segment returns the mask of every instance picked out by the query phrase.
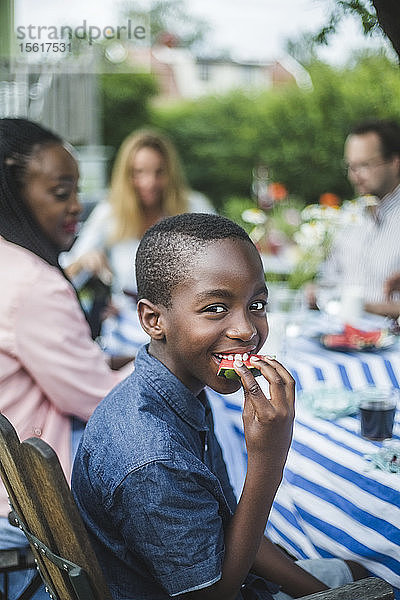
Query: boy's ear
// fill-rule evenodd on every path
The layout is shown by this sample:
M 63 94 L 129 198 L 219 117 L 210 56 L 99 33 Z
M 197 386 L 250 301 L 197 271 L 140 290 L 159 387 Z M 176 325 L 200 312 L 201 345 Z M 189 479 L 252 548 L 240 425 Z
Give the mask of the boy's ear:
M 159 307 L 146 299 L 140 299 L 137 305 L 138 314 L 141 325 L 145 332 L 153 339 L 160 340 L 164 338 L 164 332 L 162 324 L 163 322 L 161 311 Z

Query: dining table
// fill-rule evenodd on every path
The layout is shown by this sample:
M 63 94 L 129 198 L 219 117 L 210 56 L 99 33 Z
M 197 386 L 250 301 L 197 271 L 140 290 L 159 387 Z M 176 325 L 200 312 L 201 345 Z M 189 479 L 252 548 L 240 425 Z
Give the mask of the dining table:
M 296 412 L 292 441 L 281 482 L 267 523 L 266 534 L 295 558 L 339 557 L 354 560 L 364 565 L 369 572 L 386 580 L 395 588 L 396 598 L 400 598 L 400 468 L 394 472 L 389 469 L 387 460 L 382 462 L 381 457 L 390 454 L 394 465 L 400 462 L 400 405 L 395 415 L 392 439 L 374 442 L 360 435 L 360 420 L 357 407 L 328 416 L 312 409 L 305 399 L 312 394 L 334 392 L 340 400 L 341 392 L 355 398 L 366 389 L 400 389 L 400 340 L 396 337 L 386 349 L 348 351 L 328 349 L 322 345 L 319 333 L 326 325 L 322 317 L 308 310 L 302 317 L 300 330 L 286 340 L 280 360 L 296 380 Z M 247 459 L 242 419 L 243 390 L 224 396 L 208 388 L 207 393 L 213 410 L 215 431 L 221 445 L 229 476 L 236 496 L 240 496 L 246 473 Z M 131 312 L 129 317 L 120 317 L 120 324 L 114 323 L 114 333 L 108 330 L 108 351 L 117 353 L 119 341 L 125 350 L 131 345 L 131 351 L 146 340 L 138 330 L 136 340 L 134 333 L 139 324 Z

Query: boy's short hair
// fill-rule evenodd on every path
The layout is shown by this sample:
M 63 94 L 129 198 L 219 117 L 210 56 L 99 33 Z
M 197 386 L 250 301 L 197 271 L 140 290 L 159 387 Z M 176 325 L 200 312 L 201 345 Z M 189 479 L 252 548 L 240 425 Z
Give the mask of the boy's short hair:
M 155 304 L 161 304 L 167 308 L 171 307 L 171 292 L 180 283 L 190 277 L 191 267 L 194 257 L 201 253 L 210 243 L 225 239 L 241 239 L 253 245 L 248 235 L 242 227 L 222 216 L 202 213 L 186 213 L 175 216 L 164 218 L 146 231 L 139 245 L 136 256 L 136 273 L 138 296 L 138 300 L 145 298 Z

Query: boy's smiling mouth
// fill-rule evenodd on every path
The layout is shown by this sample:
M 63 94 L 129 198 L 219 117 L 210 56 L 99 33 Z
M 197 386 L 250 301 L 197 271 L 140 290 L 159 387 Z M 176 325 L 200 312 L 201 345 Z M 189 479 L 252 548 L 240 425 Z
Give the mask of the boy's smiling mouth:
M 233 360 L 237 354 L 238 355 L 239 355 L 243 361 L 246 361 L 249 357 L 256 349 L 256 347 L 251 347 L 253 348 L 247 350 L 247 351 L 243 352 L 243 349 L 239 350 L 240 349 L 237 349 L 228 353 L 213 353 L 213 357 L 215 357 L 218 363 L 219 364 L 222 360 L 223 359 Z

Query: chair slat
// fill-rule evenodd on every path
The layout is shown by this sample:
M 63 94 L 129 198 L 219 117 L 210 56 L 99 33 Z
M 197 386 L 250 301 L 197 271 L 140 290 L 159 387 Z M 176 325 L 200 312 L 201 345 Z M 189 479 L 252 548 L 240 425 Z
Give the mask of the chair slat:
M 336 588 L 320 592 L 297 599 L 300 600 L 394 600 L 394 593 L 392 587 L 385 581 L 379 578 L 374 577 L 370 577 Z
M 37 438 L 30 438 L 21 443 L 13 427 L 4 415 L 0 415 L 0 473 L 15 511 L 30 533 L 37 538 L 54 554 L 78 565 L 84 571 L 75 571 L 75 581 L 72 573 L 73 586 L 67 569 L 60 568 L 53 564 L 42 550 L 35 548 L 34 543 L 29 542 L 40 569 L 50 589 L 61 600 L 89 600 L 90 592 L 82 589 L 82 575 L 87 574 L 94 600 L 106 600 L 112 598 L 92 547 L 85 528 L 56 454 L 46 442 Z M 81 590 L 81 596 L 76 595 L 75 582 Z

